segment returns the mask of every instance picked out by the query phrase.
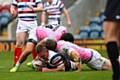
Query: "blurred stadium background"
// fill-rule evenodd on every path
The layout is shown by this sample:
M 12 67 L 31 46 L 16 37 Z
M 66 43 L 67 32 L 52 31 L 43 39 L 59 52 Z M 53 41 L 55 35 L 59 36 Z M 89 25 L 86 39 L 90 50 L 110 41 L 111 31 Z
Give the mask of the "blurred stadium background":
M 94 71 L 89 68 L 85 65 L 81 66 L 83 67 L 83 71 L 81 72 L 72 72 L 48 73 L 35 72 L 35 71 L 25 66 L 26 63 L 23 64 L 23 66 L 21 66 L 20 71 L 15 73 L 10 73 L 9 70 L 13 65 L 13 50 L 15 46 L 15 42 L 16 24 L 16 19 L 12 19 L 12 21 L 8 24 L 8 28 L 7 26 L 0 35 L 0 80 L 111 80 L 111 76 L 112 72 L 110 71 Z M 72 25 L 71 27 L 67 27 L 69 30 L 69 32 L 73 33 L 76 40 L 75 39 L 75 43 L 79 45 L 84 47 L 88 47 L 96 49 L 100 51 L 101 55 L 107 57 L 106 51 L 103 49 L 105 49 L 104 42 L 104 35 L 102 27 L 102 25 L 104 17 L 104 10 L 106 2 L 106 0 L 63 0 L 65 4 L 69 11 L 70 15 L 72 19 Z M 0 0 L 0 16 L 1 14 L 2 8 L 5 9 L 2 6 L 6 4 L 9 5 L 10 5 L 11 0 Z M 62 16 L 62 25 L 63 25 L 67 26 L 64 16 Z M 31 60 L 32 59 L 30 55 L 26 62 Z M 39 19 L 38 22 L 40 22 Z
M 104 7 L 105 9 L 106 0 L 63 0 L 65 4 L 69 11 L 70 15 L 72 19 L 72 25 L 71 27 L 67 27 L 69 31 L 69 32 L 73 33 L 76 40 L 75 42 L 80 45 L 82 45 L 86 47 L 98 48 L 102 48 L 103 50 L 104 46 L 104 35 L 102 27 L 102 25 L 104 17 Z M 15 18 L 13 21 L 9 23 L 7 28 L 5 29 L 4 30 L 0 35 L 0 51 L 8 50 L 12 50 L 14 48 L 15 40 L 16 23 L 17 22 Z M 11 0 L 0 0 L 0 5 L 7 4 L 9 5 Z M 62 25 L 67 26 L 64 16 L 62 16 Z M 40 23 L 39 19 L 38 22 L 39 23 Z M 46 0 L 42 0 L 44 1 Z

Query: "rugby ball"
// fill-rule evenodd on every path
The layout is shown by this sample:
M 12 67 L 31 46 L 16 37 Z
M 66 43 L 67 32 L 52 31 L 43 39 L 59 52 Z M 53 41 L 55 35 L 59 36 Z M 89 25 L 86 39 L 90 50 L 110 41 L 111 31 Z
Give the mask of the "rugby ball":
M 33 62 L 33 66 L 35 69 L 36 70 L 41 70 L 42 68 L 42 61 L 38 60 L 34 61 Z

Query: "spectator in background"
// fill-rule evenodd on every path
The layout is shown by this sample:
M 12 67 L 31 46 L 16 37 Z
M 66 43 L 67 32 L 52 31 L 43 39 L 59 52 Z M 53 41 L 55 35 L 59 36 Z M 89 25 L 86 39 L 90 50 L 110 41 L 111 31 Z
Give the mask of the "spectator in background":
M 42 19 L 41 19 L 42 21 L 41 25 L 44 25 L 46 21 L 46 14 L 47 16 L 47 20 L 48 24 L 51 24 L 60 25 L 61 21 L 60 22 L 60 18 L 63 12 L 67 20 L 67 24 L 70 26 L 71 25 L 71 21 L 68 11 L 64 5 L 64 3 L 60 0 L 47 0 L 47 2 L 45 2 L 44 6 L 45 12 L 42 13 Z
M 118 61 L 119 55 L 119 51 L 118 47 L 119 45 L 117 44 L 120 37 L 119 38 L 120 33 L 119 35 L 120 27 L 120 0 L 108 0 L 107 3 L 107 5 L 105 11 L 105 18 L 106 16 L 104 23 L 103 27 L 104 25 L 105 40 L 107 49 L 108 55 L 112 64 L 113 74 L 113 80 L 120 80 L 120 66 Z
M 2 3 L 4 4 L 0 4 L 0 32 L 2 35 L 2 31 L 6 28 L 7 28 L 8 24 L 13 20 L 13 18 L 10 12 L 10 4 Z
M 26 38 L 28 35 L 30 30 L 31 30 L 37 27 L 37 13 L 38 11 L 42 11 L 43 9 L 43 7 L 42 0 L 12 0 L 12 2 L 10 10 L 12 15 L 15 16 L 18 14 L 18 22 L 16 32 L 16 47 L 14 51 L 14 63 L 15 65 L 18 60 L 22 52 L 22 48 L 25 42 Z M 33 58 L 37 57 L 36 56 L 35 52 L 33 50 Z

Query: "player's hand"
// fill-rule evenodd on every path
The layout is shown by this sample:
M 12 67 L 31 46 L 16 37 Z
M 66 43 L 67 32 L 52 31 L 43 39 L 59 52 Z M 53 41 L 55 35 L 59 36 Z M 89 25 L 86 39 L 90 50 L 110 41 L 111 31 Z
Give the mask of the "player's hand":
M 69 28 L 70 26 L 71 28 L 71 23 L 72 25 L 71 21 L 68 21 L 67 23 Z
M 65 71 L 65 69 L 64 65 L 61 65 L 57 67 L 58 71 Z

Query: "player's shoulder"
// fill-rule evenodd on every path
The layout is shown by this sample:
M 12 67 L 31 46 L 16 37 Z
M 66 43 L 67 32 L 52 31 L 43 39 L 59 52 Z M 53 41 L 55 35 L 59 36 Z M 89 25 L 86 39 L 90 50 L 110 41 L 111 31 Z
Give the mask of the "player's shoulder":
M 56 43 L 65 43 L 65 41 L 64 40 L 60 40 Z

